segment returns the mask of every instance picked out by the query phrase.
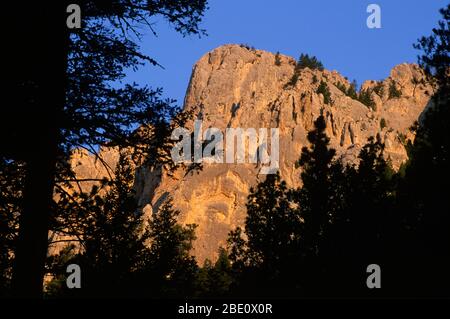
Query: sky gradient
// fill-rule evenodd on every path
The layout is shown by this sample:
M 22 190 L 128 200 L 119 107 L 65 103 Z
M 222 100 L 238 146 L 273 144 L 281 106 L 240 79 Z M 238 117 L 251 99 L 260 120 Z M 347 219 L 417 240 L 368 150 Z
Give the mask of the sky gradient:
M 160 19 L 154 18 L 157 37 L 148 32 L 141 42 L 142 51 L 154 58 L 162 65 L 164 69 L 149 65 L 143 66 L 137 71 L 128 71 L 126 80 L 153 87 L 161 87 L 164 91 L 164 97 L 178 99 L 178 104 L 182 104 L 193 66 L 200 57 L 215 48 L 224 44 L 234 43 L 238 44 L 245 43 L 260 49 L 285 54 L 298 58 L 301 52 L 316 55 L 328 70 L 336 70 L 350 79 L 356 79 L 359 84 L 368 79 L 377 80 L 387 77 L 392 67 L 403 62 L 416 62 L 418 53 L 412 46 L 420 36 L 429 35 L 440 17 L 438 10 L 446 5 L 448 1 L 436 0 L 341 0 L 318 0 L 314 1 L 298 0 L 281 0 L 277 1 L 259 0 L 209 0 L 209 7 L 201 27 L 207 30 L 208 36 L 195 36 L 183 37 L 171 29 L 169 25 Z M 370 3 L 375 3 L 381 6 L 381 29 L 369 29 L 366 25 L 366 20 L 369 15 L 365 10 Z

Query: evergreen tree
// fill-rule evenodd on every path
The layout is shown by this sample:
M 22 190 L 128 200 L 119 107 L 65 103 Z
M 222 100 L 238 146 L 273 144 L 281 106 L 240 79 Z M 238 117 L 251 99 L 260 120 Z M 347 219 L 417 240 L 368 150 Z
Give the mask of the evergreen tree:
M 375 103 L 371 97 L 372 91 L 372 90 L 368 88 L 364 90 L 364 89 L 361 90 L 358 96 L 358 100 L 365 105 L 370 108 L 373 109 L 375 108 Z
M 194 257 L 189 254 L 192 247 L 192 243 L 195 239 L 195 231 L 196 225 L 192 224 L 184 226 L 178 224 L 177 218 L 181 212 L 173 209 L 171 200 L 168 200 L 157 213 L 153 215 L 149 223 L 148 232 L 150 246 L 149 259 L 149 270 L 151 271 L 144 274 L 144 278 L 150 274 L 150 280 L 147 284 L 151 285 L 151 290 L 156 296 L 175 297 L 187 297 L 194 295 L 195 281 L 198 270 L 197 264 Z M 144 293 L 149 288 L 146 286 L 140 287 Z
M 381 118 L 380 121 L 380 129 L 382 130 L 387 126 L 386 121 L 384 118 Z
M 314 129 L 308 133 L 307 137 L 311 147 L 303 147 L 298 164 L 302 169 L 301 176 L 303 185 L 299 191 L 297 199 L 300 207 L 301 215 L 305 222 L 303 239 L 308 250 L 308 253 L 315 257 L 318 253 L 318 249 L 320 240 L 324 235 L 326 228 L 330 221 L 330 214 L 331 200 L 330 196 L 332 192 L 331 185 L 331 169 L 335 150 L 329 148 L 329 139 L 325 133 L 326 125 L 325 118 L 321 114 L 314 123 Z
M 310 57 L 308 54 L 304 54 L 302 53 L 299 58 L 296 67 L 296 71 L 299 71 L 305 68 L 308 68 L 312 70 L 318 69 L 316 70 L 323 71 L 324 67 L 321 61 L 318 60 L 317 57 L 313 56 Z
M 329 268 L 335 265 L 332 259 L 332 251 L 329 244 L 334 240 L 331 226 L 340 215 L 343 206 L 345 193 L 343 191 L 346 185 L 341 182 L 344 178 L 342 164 L 338 161 L 334 160 L 335 150 L 329 147 L 329 139 L 325 133 L 326 125 L 325 118 L 321 114 L 314 123 L 314 129 L 308 133 L 307 138 L 310 143 L 310 147 L 303 147 L 298 164 L 301 168 L 302 187 L 294 193 L 294 201 L 297 205 L 302 220 L 301 245 L 302 255 L 299 261 L 301 272 L 309 274 L 301 281 L 307 296 L 325 296 L 331 292 L 329 280 L 327 273 Z
M 430 83 L 434 86 L 435 92 L 432 98 L 432 107 L 427 108 L 425 113 L 417 127 L 415 141 L 409 145 L 409 160 L 404 169 L 404 177 L 400 182 L 400 187 L 398 191 L 399 207 L 404 225 L 403 239 L 400 251 L 402 251 L 400 264 L 407 262 L 411 265 L 408 272 L 404 273 L 404 289 L 416 295 L 448 296 L 448 286 L 450 286 L 450 277 L 447 270 L 450 266 L 450 233 L 449 229 L 450 221 L 450 200 L 448 195 L 450 170 L 449 159 L 450 142 L 449 107 L 449 69 L 450 61 L 448 44 L 450 40 L 449 22 L 450 18 L 450 4 L 440 10 L 442 18 L 430 36 L 421 38 L 414 47 L 423 51 L 418 61 L 426 72 Z M 417 273 L 423 274 L 413 285 L 407 278 Z
M 222 298 L 230 296 L 233 280 L 233 273 L 231 263 L 225 248 L 219 248 L 219 257 L 213 266 L 209 259 L 206 259 L 203 267 L 199 270 L 197 287 L 200 297 L 205 298 Z
M 10 12 L 20 13 L 21 17 L 11 15 L 10 27 L 17 33 L 9 35 L 5 42 L 15 49 L 5 50 L 11 55 L 8 61 L 17 66 L 8 76 L 10 86 L 6 91 L 8 100 L 16 102 L 1 109 L 0 142 L 1 155 L 11 160 L 27 162 L 23 191 L 23 205 L 19 220 L 19 234 L 16 247 L 12 283 L 16 296 L 41 297 L 44 267 L 47 250 L 49 226 L 55 214 L 53 199 L 56 181 L 68 178 L 59 169 L 65 165 L 73 148 L 82 147 L 95 151 L 99 144 L 108 143 L 125 147 L 133 144 L 149 160 L 160 152 L 156 151 L 167 138 L 167 122 L 176 110 L 172 103 L 160 100 L 160 90 L 139 87 L 133 84 L 120 86 L 117 81 L 124 79 L 124 70 L 137 67 L 145 63 L 158 64 L 153 59 L 139 52 L 139 47 L 132 39 L 140 38 L 142 27 L 149 27 L 148 19 L 158 15 L 170 23 L 181 34 L 202 34 L 199 24 L 206 8 L 206 1 L 125 1 L 119 0 L 110 2 L 91 0 L 80 2 L 83 19 L 83 28 L 70 30 L 66 25 L 68 1 L 44 4 L 29 4 L 15 3 Z M 135 127 L 142 126 L 153 126 L 152 134 L 134 134 Z M 34 55 L 29 54 L 31 47 Z
M 396 83 L 393 81 L 392 81 L 389 86 L 389 99 L 398 98 L 402 96 L 401 91 L 397 89 Z
M 189 253 L 192 247 L 195 225 L 182 226 L 177 223 L 178 211 L 173 210 L 169 200 L 162 208 L 154 214 L 147 224 L 139 211 L 133 189 L 134 172 L 128 155 L 121 153 L 115 172 L 114 179 L 106 184 L 107 194 L 102 194 L 97 186 L 93 187 L 90 194 L 80 193 L 72 195 L 78 200 L 67 200 L 62 207 L 73 216 L 78 216 L 78 222 L 67 223 L 73 227 L 73 236 L 79 239 L 78 245 L 68 245 L 58 256 L 48 258 L 48 268 L 54 279 L 48 287 L 48 295 L 55 297 L 67 296 L 112 297 L 144 297 L 184 297 L 193 295 L 197 268 L 195 259 Z M 65 266 L 70 263 L 77 263 L 83 271 L 82 280 L 82 289 L 68 290 L 65 286 Z
M 356 80 L 353 80 L 349 87 L 347 91 L 347 96 L 348 96 L 353 99 L 357 99 L 357 85 Z
M 329 90 L 328 85 L 323 81 L 321 81 L 316 91 L 317 94 L 322 94 L 324 98 L 324 104 L 331 104 L 331 94 Z
M 108 182 L 106 186 L 106 194 L 102 194 L 98 186 L 94 186 L 89 194 L 83 193 L 74 193 L 71 198 L 63 198 L 60 203 L 62 209 L 66 211 L 69 216 L 76 216 L 79 222 L 64 221 L 72 230 L 72 236 L 79 239 L 80 253 L 74 255 L 72 259 L 66 257 L 71 250 L 67 249 L 63 252 L 62 256 L 74 263 L 78 263 L 83 271 L 82 291 L 74 293 L 92 297 L 107 296 L 125 296 L 130 292 L 125 289 L 131 273 L 143 267 L 142 262 L 146 260 L 148 252 L 145 243 L 149 236 L 145 229 L 142 216 L 138 213 L 138 209 L 133 190 L 134 174 L 129 157 L 122 150 L 116 167 L 114 179 Z M 52 257 L 49 262 L 53 264 L 55 279 L 65 275 L 65 264 L 59 266 Z M 76 201 L 71 199 L 76 197 Z M 63 294 L 68 292 L 63 290 Z
M 347 89 L 345 85 L 339 81 L 336 85 L 337 88 L 345 94 L 347 95 Z
M 379 97 L 383 97 L 384 93 L 384 86 L 382 81 L 379 81 L 373 88 L 373 92 L 375 92 Z
M 303 69 L 308 68 L 311 70 L 316 70 L 323 71 L 324 69 L 322 62 L 319 61 L 315 56 L 311 56 L 311 57 L 307 54 L 302 53 L 299 58 L 296 64 L 293 75 L 285 87 L 287 87 L 294 86 L 297 82 L 300 77 L 300 74 Z
M 339 205 L 334 206 L 333 218 L 329 230 L 329 235 L 323 243 L 321 247 L 325 252 L 327 259 L 325 279 L 333 296 L 360 297 L 365 296 L 368 292 L 359 274 L 371 263 L 376 263 L 386 265 L 391 256 L 388 249 L 396 235 L 394 229 L 398 229 L 399 225 L 393 207 L 393 194 L 394 188 L 393 177 L 394 173 L 388 162 L 384 158 L 383 152 L 384 146 L 370 138 L 367 144 L 363 146 L 359 155 L 359 165 L 346 166 L 343 170 L 340 166 L 333 174 L 333 186 L 336 191 L 334 198 Z
M 17 230 L 18 220 L 22 206 L 23 192 L 22 185 L 25 174 L 25 164 L 17 161 L 11 161 L 4 158 L 0 158 L 0 297 L 8 296 L 10 292 L 12 269 L 14 258 L 14 251 L 17 241 Z
M 230 249 L 230 258 L 234 269 L 238 274 L 238 280 L 240 284 L 238 291 L 244 295 L 248 293 L 260 296 L 289 295 L 298 284 L 298 264 L 300 253 L 299 243 L 302 225 L 298 212 L 292 208 L 289 199 L 289 193 L 285 183 L 281 181 L 278 174 L 267 175 L 266 180 L 260 183 L 255 189 L 251 189 L 247 205 L 247 216 L 245 224 L 245 230 L 246 239 L 242 239 L 242 230 L 238 228 L 230 233 L 228 241 Z

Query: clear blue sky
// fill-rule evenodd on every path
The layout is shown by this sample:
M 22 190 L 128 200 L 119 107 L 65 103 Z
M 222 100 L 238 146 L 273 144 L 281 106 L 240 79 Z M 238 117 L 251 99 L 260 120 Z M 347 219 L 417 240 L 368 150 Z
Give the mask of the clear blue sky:
M 147 65 L 136 72 L 128 71 L 127 80 L 164 89 L 164 97 L 177 99 L 180 106 L 183 101 L 193 65 L 205 53 L 221 45 L 231 43 L 245 43 L 257 48 L 273 52 L 279 51 L 283 54 L 298 57 L 301 52 L 316 55 L 324 64 L 327 69 L 336 70 L 350 79 L 356 79 L 359 85 L 366 79 L 378 80 L 387 77 L 391 68 L 397 64 L 405 62 L 416 62 L 418 51 L 411 46 L 421 35 L 429 35 L 440 17 L 438 10 L 448 4 L 446 0 L 282 0 L 275 1 L 260 0 L 209 0 L 210 9 L 206 12 L 202 27 L 207 30 L 208 36 L 199 37 L 193 36 L 184 38 L 171 29 L 169 25 L 160 19 L 154 20 L 158 38 L 148 33 L 141 43 L 143 52 L 156 59 L 165 69 Z M 382 29 L 369 29 L 366 25 L 367 16 L 366 9 L 372 2 L 381 6 Z

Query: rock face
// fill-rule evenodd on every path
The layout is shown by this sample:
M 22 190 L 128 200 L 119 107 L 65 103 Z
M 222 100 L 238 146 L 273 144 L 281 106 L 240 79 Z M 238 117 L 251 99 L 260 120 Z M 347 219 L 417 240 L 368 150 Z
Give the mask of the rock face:
M 401 64 L 393 68 L 389 77 L 381 82 L 365 81 L 363 88 L 379 88 L 371 95 L 375 105 L 372 109 L 349 97 L 336 87 L 338 82 L 348 87 L 350 83 L 336 71 L 302 69 L 296 85 L 286 86 L 293 74 L 296 62 L 293 58 L 280 55 L 278 64 L 273 53 L 251 49 L 236 45 L 225 45 L 206 54 L 195 64 L 185 100 L 184 108 L 193 112 L 197 119 L 203 119 L 203 128 L 214 127 L 224 131 L 227 127 L 254 128 L 279 128 L 280 153 L 279 170 L 282 178 L 291 186 L 300 186 L 299 170 L 294 167 L 302 147 L 307 145 L 306 133 L 313 128 L 313 123 L 322 111 L 327 120 L 327 133 L 331 140 L 331 146 L 337 150 L 337 155 L 347 161 L 356 162 L 359 151 L 371 135 L 386 143 L 386 155 L 397 169 L 407 156 L 402 140 L 414 137 L 409 130 L 429 102 L 431 89 L 424 84 L 418 84 L 423 77 L 423 72 L 417 65 Z M 136 184 L 140 202 L 146 213 L 151 214 L 171 195 L 175 208 L 181 211 L 181 223 L 197 223 L 197 239 L 194 244 L 194 253 L 201 264 L 205 258 L 215 259 L 219 246 L 225 245 L 228 232 L 237 226 L 243 226 L 246 215 L 245 203 L 250 187 L 266 177 L 258 174 L 260 168 L 255 164 L 204 164 L 201 171 L 188 172 L 180 168 L 171 176 L 163 171 L 138 170 Z M 325 105 L 323 95 L 315 93 L 321 81 L 326 83 L 330 91 L 331 103 Z M 401 92 L 401 97 L 389 98 L 389 89 L 393 86 Z M 191 130 L 194 124 L 190 123 L 186 127 Z

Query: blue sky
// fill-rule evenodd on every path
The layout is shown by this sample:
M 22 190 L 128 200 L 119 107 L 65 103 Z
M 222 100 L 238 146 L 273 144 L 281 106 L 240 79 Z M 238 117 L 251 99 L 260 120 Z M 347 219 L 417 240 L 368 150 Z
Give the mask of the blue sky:
M 421 35 L 429 35 L 440 17 L 438 10 L 448 3 L 444 0 L 307 0 L 280 0 L 276 1 L 260 0 L 209 0 L 210 9 L 206 12 L 202 27 L 207 30 L 208 36 L 191 36 L 183 38 L 161 19 L 154 18 L 158 38 L 149 32 L 141 42 L 142 51 L 154 58 L 165 68 L 163 69 L 149 65 L 142 67 L 136 72 L 131 71 L 127 72 L 127 80 L 154 87 L 164 88 L 164 97 L 177 99 L 181 106 L 194 63 L 205 53 L 221 45 L 231 43 L 245 43 L 260 49 L 289 55 L 297 58 L 301 52 L 315 55 L 322 61 L 327 69 L 336 70 L 350 79 L 356 79 L 359 85 L 366 79 L 378 80 L 387 77 L 391 68 L 397 64 L 405 62 L 416 62 L 418 51 L 411 46 Z M 366 25 L 367 16 L 366 9 L 370 3 L 377 3 L 381 8 L 382 29 L 369 29 Z

